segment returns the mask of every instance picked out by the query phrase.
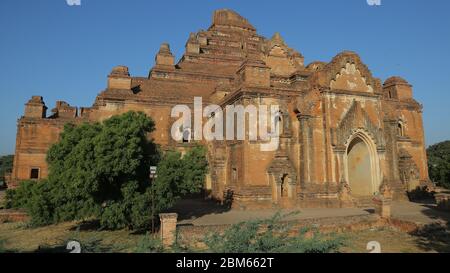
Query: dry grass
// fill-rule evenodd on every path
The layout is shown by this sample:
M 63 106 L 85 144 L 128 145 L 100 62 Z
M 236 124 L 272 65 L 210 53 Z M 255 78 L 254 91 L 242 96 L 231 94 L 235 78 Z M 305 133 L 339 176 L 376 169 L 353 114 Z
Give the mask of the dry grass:
M 98 248 L 102 252 L 133 252 L 138 242 L 144 235 L 133 235 L 129 230 L 111 231 L 98 231 L 94 230 L 80 231 L 76 230 L 78 226 L 76 222 L 69 222 L 51 226 L 38 228 L 31 228 L 27 227 L 26 223 L 6 223 L 0 224 L 0 240 L 4 241 L 3 247 L 6 251 L 23 252 L 34 252 L 45 249 L 51 251 L 52 248 L 63 249 L 69 240 L 76 240 L 82 242 L 98 241 Z
M 95 251 L 106 252 L 123 252 L 130 253 L 135 251 L 139 241 L 143 238 L 144 235 L 135 235 L 126 230 L 114 231 L 98 231 L 93 228 L 87 230 L 77 231 L 78 224 L 75 222 L 70 222 L 39 228 L 28 228 L 25 223 L 6 223 L 0 224 L 0 241 L 3 241 L 3 247 L 5 251 L 26 252 L 35 252 L 39 250 L 50 251 L 65 251 L 65 245 L 69 239 L 74 239 L 81 242 L 94 241 L 98 241 L 98 246 Z M 367 253 L 366 247 L 368 242 L 373 241 L 378 241 L 381 245 L 382 253 L 421 253 L 426 252 L 441 251 L 441 249 L 430 249 L 424 247 L 424 238 L 415 236 L 409 234 L 390 227 L 367 229 L 361 231 L 345 232 L 343 234 L 347 239 L 347 246 L 342 249 L 342 252 L 351 253 Z
M 346 247 L 342 249 L 343 252 L 350 253 L 366 253 L 370 252 L 366 248 L 368 243 L 372 241 L 376 241 L 380 243 L 382 253 L 420 253 L 427 252 L 418 243 L 417 238 L 404 232 L 399 231 L 389 227 L 382 228 L 362 230 L 362 231 L 343 233 L 348 239 L 348 243 Z

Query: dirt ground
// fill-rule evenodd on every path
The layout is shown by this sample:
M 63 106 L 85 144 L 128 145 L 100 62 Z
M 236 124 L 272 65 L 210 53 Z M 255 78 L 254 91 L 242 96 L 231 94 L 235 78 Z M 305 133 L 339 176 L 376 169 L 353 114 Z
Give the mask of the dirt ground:
M 379 229 L 372 229 L 348 233 L 344 233 L 349 237 L 349 243 L 341 251 L 345 253 L 368 253 L 367 246 L 368 243 L 374 241 L 380 243 L 382 253 L 417 253 L 434 252 L 422 247 L 418 240 L 420 239 L 407 233 L 396 230 L 392 228 L 381 228 Z
M 2 245 L 0 248 L 7 252 L 69 252 L 64 248 L 68 241 L 72 240 L 76 240 L 80 242 L 91 242 L 91 246 L 96 245 L 92 252 L 120 252 L 131 253 L 136 252 L 140 240 L 142 240 L 144 235 L 140 234 L 133 234 L 126 230 L 116 231 L 77 230 L 77 224 L 72 222 L 40 228 L 30 228 L 24 223 L 6 223 L 0 224 L 0 241 Z M 383 253 L 417 253 L 440 252 L 450 252 L 450 238 L 448 230 L 443 227 L 430 230 L 421 234 L 409 234 L 390 227 L 383 227 L 351 232 L 346 232 L 342 233 L 346 239 L 346 246 L 341 249 L 341 252 L 348 253 L 368 253 L 367 246 L 368 242 L 375 241 L 379 242 Z
M 127 253 L 136 251 L 136 247 L 139 241 L 144 235 L 141 234 L 135 235 L 126 230 L 114 231 L 78 230 L 78 225 L 74 221 L 40 228 L 29 228 L 26 223 L 6 223 L 0 224 L 0 242 L 3 242 L 3 251 L 10 252 L 69 252 L 64 249 L 68 241 L 73 240 L 81 242 L 88 242 L 96 247 L 96 250 L 100 252 L 123 252 Z
M 346 239 L 346 246 L 342 248 L 340 252 L 351 253 L 368 253 L 367 244 L 372 241 L 380 243 L 382 253 L 411 253 L 450 252 L 450 213 L 438 211 L 430 204 L 423 204 L 404 202 L 393 205 L 393 216 L 403 221 L 413 222 L 421 227 L 419 231 L 409 233 L 391 226 L 364 228 L 357 231 L 346 231 L 342 233 Z M 138 246 L 145 236 L 144 234 L 134 234 L 128 230 L 112 231 L 99 231 L 96 226 L 80 225 L 75 222 L 69 222 L 40 228 L 29 228 L 26 223 L 0 223 L 0 252 L 69 252 L 65 248 L 68 241 L 73 240 L 88 244 L 92 247 L 91 252 L 123 252 L 130 253 L 138 251 Z M 237 222 L 273 216 L 274 212 L 262 211 L 231 211 L 218 207 L 210 206 L 202 201 L 195 201 L 199 204 L 188 201 L 190 209 L 185 212 L 180 208 L 179 225 L 206 226 L 219 223 L 228 225 Z M 319 219 L 323 223 L 331 215 L 345 222 L 349 217 L 362 218 L 372 217 L 369 209 L 327 209 L 323 210 L 315 209 L 302 209 L 299 214 L 293 217 L 291 221 L 309 222 L 313 219 Z M 179 205 L 186 210 L 186 202 Z

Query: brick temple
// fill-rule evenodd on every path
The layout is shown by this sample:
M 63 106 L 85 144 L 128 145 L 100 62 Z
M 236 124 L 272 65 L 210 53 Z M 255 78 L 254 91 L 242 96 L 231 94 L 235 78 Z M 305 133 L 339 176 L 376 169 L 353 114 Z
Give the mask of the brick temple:
M 429 182 L 422 116 L 422 107 L 413 97 L 411 84 L 399 77 L 391 77 L 383 83 L 374 76 L 356 53 L 347 50 L 338 54 L 329 62 L 315 61 L 305 66 L 303 54 L 288 46 L 278 32 L 270 39 L 258 34 L 254 26 L 234 11 L 220 10 L 214 12 L 212 23 L 209 29 L 190 34 L 182 56 L 177 63 L 168 44 L 162 44 L 147 78 L 131 76 L 126 66 L 114 67 L 108 77 L 106 89 L 98 95 L 92 107 L 84 108 L 74 107 L 63 101 L 56 102 L 56 106 L 49 114 L 42 97 L 35 96 L 26 104 L 24 116 L 18 121 L 15 160 L 9 186 L 14 187 L 22 180 L 47 178 L 46 152 L 53 143 L 57 142 L 64 124 L 101 121 L 115 115 L 132 110 L 144 112 L 156 122 L 156 130 L 151 137 L 165 149 L 177 149 L 184 151 L 195 144 L 190 132 L 179 132 L 188 137 L 182 141 L 175 141 L 171 136 L 171 127 L 175 120 L 171 115 L 172 106 L 183 104 L 193 107 L 194 97 L 202 97 L 204 104 L 215 104 L 224 107 L 231 104 L 250 105 L 280 105 L 280 121 L 283 125 L 278 151 L 261 152 L 259 141 L 201 141 L 208 147 L 210 168 L 205 187 L 208 196 L 220 200 L 232 197 L 234 206 L 245 207 L 297 206 L 304 207 L 356 207 L 380 191 L 380 187 L 388 186 L 393 191 L 395 199 L 406 198 L 406 193 Z

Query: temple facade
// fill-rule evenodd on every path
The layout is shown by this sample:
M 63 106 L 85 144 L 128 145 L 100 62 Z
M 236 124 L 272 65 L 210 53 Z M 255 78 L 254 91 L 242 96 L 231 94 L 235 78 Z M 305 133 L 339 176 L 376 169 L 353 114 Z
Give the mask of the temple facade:
M 261 36 L 247 20 L 232 10 L 219 10 L 214 12 L 212 23 L 209 29 L 189 34 L 184 55 L 176 62 L 168 44 L 162 44 L 147 78 L 130 76 L 127 66 L 115 66 L 107 79 L 107 87 L 97 97 L 91 108 L 76 108 L 63 101 L 56 102 L 56 106 L 49 114 L 42 97 L 36 95 L 26 104 L 24 116 L 18 120 L 15 160 L 9 186 L 13 187 L 23 180 L 42 179 L 48 176 L 46 152 L 53 143 L 57 142 L 65 124 L 100 121 L 131 110 L 144 112 L 155 121 L 156 128 L 151 137 L 165 149 L 185 150 L 199 142 L 207 146 L 210 170 L 205 187 L 208 196 L 220 200 L 232 200 L 235 207 L 350 207 L 362 205 L 384 186 L 391 188 L 396 199 L 406 198 L 406 193 L 429 183 L 422 117 L 422 107 L 413 97 L 411 84 L 399 77 L 391 77 L 383 83 L 375 77 L 355 52 L 347 51 L 338 54 L 329 62 L 318 61 L 305 65 L 303 55 L 286 44 L 280 34 L 276 33 L 269 39 Z M 171 117 L 172 108 L 176 105 L 194 106 L 194 97 L 201 97 L 204 104 L 214 104 L 224 108 L 228 105 L 280 105 L 279 121 L 282 126 L 279 148 L 274 151 L 261 151 L 259 140 L 195 140 L 191 131 L 179 132 L 185 136 L 181 142 L 172 139 L 171 128 L 176 119 Z

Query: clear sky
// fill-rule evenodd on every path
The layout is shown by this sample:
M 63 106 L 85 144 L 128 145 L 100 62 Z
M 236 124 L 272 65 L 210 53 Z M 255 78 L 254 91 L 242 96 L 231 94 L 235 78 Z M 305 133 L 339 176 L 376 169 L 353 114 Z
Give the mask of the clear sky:
M 316 60 L 327 61 L 343 50 L 357 51 L 375 76 L 383 80 L 393 75 L 404 76 L 414 87 L 414 96 L 424 107 L 424 119 L 427 145 L 450 139 L 450 0 L 381 0 L 381 6 L 369 6 L 366 0 L 267 0 L 226 1 L 200 0 L 190 1 L 158 0 L 81 0 L 81 6 L 68 6 L 65 0 L 0 0 L 0 155 L 14 153 L 17 118 L 23 115 L 24 105 L 34 94 L 43 96 L 49 109 L 53 109 L 56 100 L 63 100 L 75 106 L 91 106 L 97 94 L 105 88 L 107 75 L 115 65 L 128 65 L 133 76 L 146 76 L 154 63 L 154 57 L 162 42 L 169 42 L 176 57 L 181 58 L 189 33 L 210 27 L 212 13 L 215 9 L 228 8 L 235 10 L 250 21 L 262 35 L 269 37 L 279 31 L 289 46 L 304 54 L 306 63 Z

